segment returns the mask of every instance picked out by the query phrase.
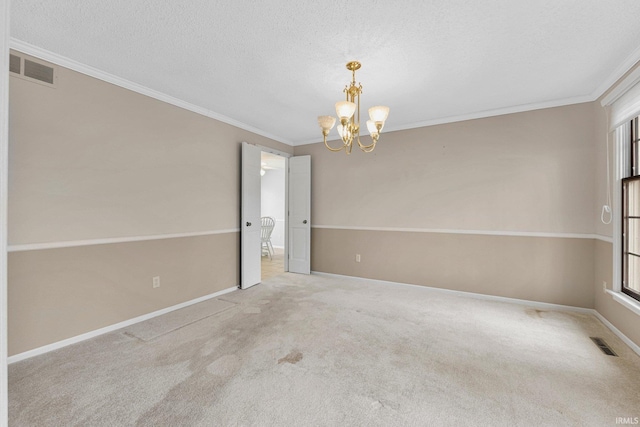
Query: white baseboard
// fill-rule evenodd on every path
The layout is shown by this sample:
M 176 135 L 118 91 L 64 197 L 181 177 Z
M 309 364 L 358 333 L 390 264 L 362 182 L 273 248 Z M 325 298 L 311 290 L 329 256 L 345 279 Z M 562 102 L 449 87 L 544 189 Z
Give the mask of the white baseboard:
M 8 357 L 7 361 L 8 365 L 17 362 L 36 356 L 74 344 L 135 324 L 161 315 L 226 294 L 234 291 L 238 289 L 237 287 L 232 287 L 217 292 L 153 312 L 124 321 L 70 338 L 50 344 L 31 350 Z
M 548 310 L 561 310 L 594 315 L 607 327 L 636 353 L 640 356 L 640 347 L 625 335 L 596 310 L 587 308 L 540 302 L 461 291 L 405 283 L 363 278 L 359 277 L 312 271 L 315 275 L 339 278 L 351 279 L 385 284 L 407 286 L 456 295 L 485 300 L 513 303 Z M 110 332 L 195 304 L 235 291 L 238 287 L 233 287 L 198 298 L 147 314 L 70 338 L 9 357 L 6 362 L 10 364 L 68 346 Z
M 592 310 L 594 315 L 607 327 L 626 344 L 637 354 L 640 355 L 640 347 L 625 335 L 596 310 Z
M 463 291 L 432 287 L 420 285 L 405 283 L 363 278 L 355 276 L 350 276 L 328 273 L 312 271 L 312 274 L 324 276 L 350 279 L 363 280 L 384 284 L 407 286 L 456 295 L 485 300 L 504 302 L 514 303 L 547 310 L 559 310 L 575 312 L 586 314 L 592 314 L 594 309 L 540 302 L 535 301 L 511 298 Z
M 636 353 L 640 356 L 640 346 L 635 343 L 625 335 L 596 310 L 594 309 L 548 303 L 482 294 L 419 285 L 373 279 L 368 279 L 355 276 L 350 276 L 328 273 L 312 271 L 312 274 L 323 276 L 359 280 L 394 285 L 409 286 L 434 291 L 484 300 L 514 303 L 531 307 L 549 310 L 560 310 L 594 315 L 598 319 Z

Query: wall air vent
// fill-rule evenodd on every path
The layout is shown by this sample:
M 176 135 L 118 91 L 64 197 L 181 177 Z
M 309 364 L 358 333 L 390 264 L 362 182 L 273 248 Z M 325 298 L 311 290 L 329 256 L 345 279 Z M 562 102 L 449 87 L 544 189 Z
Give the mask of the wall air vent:
M 53 67 L 51 67 L 26 59 L 25 58 L 24 65 L 24 76 L 31 78 L 50 84 L 54 84 L 54 71 Z
M 56 68 L 46 63 L 35 60 L 25 58 L 14 54 L 10 54 L 10 71 L 12 76 L 19 77 L 29 81 L 39 83 L 51 87 L 56 87 Z
M 21 59 L 20 57 L 16 55 L 10 54 L 10 72 L 18 74 L 21 74 Z

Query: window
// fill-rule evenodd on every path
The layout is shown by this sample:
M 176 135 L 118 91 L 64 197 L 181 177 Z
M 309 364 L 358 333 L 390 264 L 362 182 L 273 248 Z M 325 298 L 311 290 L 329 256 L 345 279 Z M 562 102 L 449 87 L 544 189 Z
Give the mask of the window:
M 622 179 L 622 285 L 621 290 L 626 294 L 640 301 L 640 139 L 639 118 L 635 117 L 630 124 L 629 168 L 632 176 Z

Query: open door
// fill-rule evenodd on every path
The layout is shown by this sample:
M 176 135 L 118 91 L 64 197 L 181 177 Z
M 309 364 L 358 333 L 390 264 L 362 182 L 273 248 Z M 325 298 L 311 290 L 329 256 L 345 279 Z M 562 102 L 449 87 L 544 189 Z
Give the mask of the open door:
M 288 244 L 289 262 L 288 264 L 289 272 L 305 274 L 310 274 L 310 236 L 311 220 L 310 216 L 311 206 L 310 196 L 311 182 L 311 158 L 308 156 L 298 156 L 289 158 L 288 199 L 288 207 L 289 211 L 288 224 Z
M 242 151 L 241 192 L 241 269 L 240 288 L 245 289 L 261 282 L 261 178 L 260 174 L 261 164 L 261 148 L 242 142 Z

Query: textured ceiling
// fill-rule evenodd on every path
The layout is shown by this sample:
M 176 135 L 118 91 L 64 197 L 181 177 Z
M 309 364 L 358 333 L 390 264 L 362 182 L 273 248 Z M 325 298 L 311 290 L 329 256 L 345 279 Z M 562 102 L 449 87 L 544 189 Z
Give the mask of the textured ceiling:
M 640 57 L 640 28 L 635 17 L 640 16 L 640 1 L 634 0 L 359 0 L 343 1 L 245 0 L 223 1 L 197 0 L 178 2 L 143 0 L 76 1 L 11 0 L 11 37 L 222 115 L 290 144 L 320 141 L 321 134 L 315 118 L 321 114 L 335 114 L 333 104 L 343 98 L 342 89 L 351 77 L 344 64 L 355 59 L 364 64 L 356 77 L 363 85 L 362 108 L 382 104 L 392 109 L 384 131 L 415 127 L 427 124 L 508 111 L 593 100 Z

